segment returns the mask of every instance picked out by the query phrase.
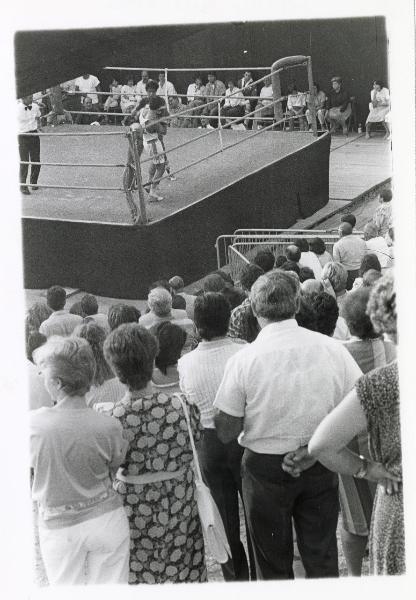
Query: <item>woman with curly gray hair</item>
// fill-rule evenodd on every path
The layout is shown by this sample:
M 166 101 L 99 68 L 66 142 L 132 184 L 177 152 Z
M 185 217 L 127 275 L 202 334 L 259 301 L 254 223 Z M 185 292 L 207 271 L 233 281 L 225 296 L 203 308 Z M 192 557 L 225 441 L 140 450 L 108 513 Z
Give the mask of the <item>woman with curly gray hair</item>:
M 309 453 L 329 468 L 342 474 L 360 479 L 364 478 L 378 483 L 374 502 L 369 539 L 371 573 L 378 575 L 402 574 L 405 570 L 401 451 L 400 434 L 400 408 L 397 360 L 385 366 L 374 369 L 360 378 L 352 392 L 321 422 L 309 443 Z M 397 337 L 396 297 L 392 272 L 388 272 L 373 286 L 367 306 L 367 313 L 376 332 L 380 334 L 385 333 L 396 343 Z M 370 461 L 348 449 L 346 445 L 366 428 L 368 432 Z
M 206 581 L 206 574 L 203 537 L 194 492 L 194 479 L 191 463 L 193 458 L 184 414 L 180 401 L 167 389 L 156 389 L 151 382 L 154 364 L 158 351 L 158 342 L 148 330 L 137 324 L 130 323 L 121 325 L 108 336 L 104 344 L 104 355 L 121 382 L 127 386 L 129 391 L 123 399 L 115 404 L 112 415 L 118 419 L 130 444 L 125 461 L 117 473 L 114 486 L 123 499 L 130 524 L 131 544 L 129 584 Z M 188 409 L 195 440 L 200 438 L 199 416 L 190 405 Z

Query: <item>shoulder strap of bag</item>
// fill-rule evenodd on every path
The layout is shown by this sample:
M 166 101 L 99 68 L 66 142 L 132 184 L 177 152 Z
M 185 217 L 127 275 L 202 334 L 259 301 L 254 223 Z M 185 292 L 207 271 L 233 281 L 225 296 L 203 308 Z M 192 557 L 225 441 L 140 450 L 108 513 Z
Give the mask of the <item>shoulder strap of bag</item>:
M 198 480 L 202 481 L 202 477 L 198 458 L 191 426 L 189 415 L 187 408 L 186 403 L 181 395 L 177 393 L 173 394 L 173 396 L 178 399 L 181 404 L 185 417 L 188 429 L 189 436 L 194 458 L 195 474 Z

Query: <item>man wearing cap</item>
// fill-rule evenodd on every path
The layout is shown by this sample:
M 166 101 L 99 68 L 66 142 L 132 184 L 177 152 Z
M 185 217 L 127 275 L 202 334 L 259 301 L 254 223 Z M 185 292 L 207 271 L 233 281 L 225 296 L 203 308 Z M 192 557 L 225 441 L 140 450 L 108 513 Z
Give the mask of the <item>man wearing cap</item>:
M 343 88 L 341 77 L 336 76 L 331 79 L 332 89 L 327 95 L 327 99 L 326 106 L 327 110 L 326 115 L 326 119 L 330 124 L 330 133 L 334 133 L 337 127 L 341 126 L 344 135 L 348 135 L 348 128 L 346 123 L 351 114 L 351 100 L 349 92 Z

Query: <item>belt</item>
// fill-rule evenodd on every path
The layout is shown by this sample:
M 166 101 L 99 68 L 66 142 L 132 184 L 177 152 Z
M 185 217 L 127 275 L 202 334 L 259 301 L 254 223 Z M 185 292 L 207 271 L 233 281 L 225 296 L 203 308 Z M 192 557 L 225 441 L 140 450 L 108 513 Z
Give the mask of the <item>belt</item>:
M 143 485 L 145 484 L 159 482 L 171 479 L 179 478 L 185 473 L 186 469 L 184 468 L 178 470 L 173 472 L 162 471 L 160 472 L 150 472 L 144 473 L 140 475 L 126 475 L 123 473 L 123 469 L 119 468 L 115 477 L 119 480 L 129 484 L 138 485 Z

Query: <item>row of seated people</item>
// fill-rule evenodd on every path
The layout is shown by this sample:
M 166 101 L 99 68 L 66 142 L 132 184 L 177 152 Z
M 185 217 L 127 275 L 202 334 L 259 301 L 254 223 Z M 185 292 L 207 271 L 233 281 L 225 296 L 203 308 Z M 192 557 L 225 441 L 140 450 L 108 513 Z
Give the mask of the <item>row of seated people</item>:
M 340 311 L 337 299 L 325 282 L 326 274 L 336 289 L 335 276 L 346 281 L 345 269 L 339 263 L 327 262 L 322 280 L 287 258 L 276 261 L 272 253 L 261 250 L 241 274 L 239 290 L 224 273 L 212 273 L 203 282 L 201 294 L 185 294 L 181 277 L 157 282 L 148 295 L 148 312 L 142 315 L 134 305 L 117 304 L 104 314 L 94 296 L 87 294 L 67 312 L 65 289 L 55 285 L 47 291 L 47 302 L 32 306 L 26 318 L 31 416 L 31 463 L 33 470 L 32 496 L 38 505 L 40 549 L 50 583 L 151 583 L 205 581 L 207 577 L 203 539 L 193 491 L 192 454 L 185 420 L 175 393 L 182 392 L 187 400 L 202 472 L 221 513 L 231 549 L 231 558 L 221 566 L 225 581 L 292 578 L 292 534 L 287 530 L 272 551 L 267 544 L 270 527 L 289 527 L 293 516 L 301 544 L 301 557 L 308 577 L 338 576 L 337 528 L 339 500 L 342 508 L 342 544 L 350 575 L 360 575 L 370 534 L 371 572 L 379 574 L 403 573 L 403 540 L 399 461 L 399 429 L 384 431 L 387 413 L 397 423 L 395 372 L 391 366 L 380 381 L 358 379 L 376 366 L 391 365 L 395 356 L 394 344 L 383 336 L 383 330 L 393 336 L 393 295 L 391 272 L 363 280 L 360 288 L 350 292 L 343 304 L 344 320 L 354 338 L 341 341 L 334 338 Z M 304 447 L 295 452 L 271 448 L 272 440 L 281 447 L 288 434 L 270 425 L 278 391 L 279 402 L 290 401 L 291 437 L 304 419 L 322 421 L 321 437 L 313 435 L 308 456 Z M 337 460 L 335 466 L 321 452 L 332 445 L 331 429 L 336 425 L 344 430 L 345 444 L 358 433 L 363 437 L 358 448 L 367 458 Z M 327 405 L 332 389 L 342 396 L 358 392 L 368 417 L 359 419 L 356 433 L 350 408 L 339 421 Z M 275 488 L 254 461 L 258 456 L 276 471 L 276 464 L 302 483 L 298 492 L 284 478 Z M 232 404 L 237 395 L 248 398 L 241 446 L 231 434 L 236 416 Z M 371 519 L 375 488 L 368 481 L 380 482 L 395 497 L 379 506 Z M 246 509 L 248 556 L 241 542 L 238 498 L 241 494 Z M 232 329 L 250 305 L 252 337 Z M 386 383 L 391 383 L 374 411 L 370 386 Z M 262 391 L 262 409 L 250 413 L 250 397 Z M 241 370 L 241 378 L 235 376 L 252 354 L 257 375 Z M 339 494 L 334 477 L 316 459 L 343 475 Z M 383 460 L 375 449 L 370 457 L 365 447 L 369 434 L 375 448 L 382 444 Z M 284 498 L 294 493 L 303 515 L 299 515 Z M 317 379 L 310 373 L 311 350 L 317 371 Z M 325 491 L 325 512 L 316 520 L 317 507 L 322 505 Z M 268 438 L 268 452 L 257 445 Z M 385 311 L 388 327 L 379 327 Z M 254 473 L 257 487 L 247 486 Z M 105 496 L 102 492 L 103 481 L 109 479 Z M 190 331 L 194 340 L 186 349 Z M 171 308 L 175 302 L 186 310 Z M 90 545 L 100 535 L 100 544 Z
M 165 79 L 165 73 L 159 73 L 157 94 L 168 98 L 169 112 L 173 115 L 180 112 L 185 108 L 193 108 L 192 113 L 185 118 L 181 117 L 172 120 L 171 125 L 178 127 L 218 127 L 218 105 L 203 106 L 218 96 L 224 96 L 221 112 L 224 117 L 223 125 L 227 117 L 238 118 L 257 109 L 261 109 L 255 115 L 255 126 L 271 123 L 262 119 L 274 117 L 274 109 L 272 104 L 273 92 L 270 78 L 266 79 L 260 90 L 259 99 L 251 98 L 258 95 L 258 88 L 253 79 L 251 72 L 246 71 L 241 79 L 229 79 L 226 86 L 217 78 L 215 73 L 208 73 L 205 85 L 201 76 L 196 74 L 193 82 L 188 86 L 186 98 L 187 106 L 179 97 L 173 84 Z M 130 113 L 146 94 L 146 85 L 149 80 L 148 71 L 143 71 L 137 85 L 132 77 L 122 86 L 115 78 L 111 83 L 108 96 L 100 96 L 100 82 L 96 76 L 86 74 L 61 86 L 65 93 L 64 106 L 69 115 L 71 110 L 87 112 Z M 327 93 L 320 89 L 319 83 L 314 84 L 314 103 L 318 125 L 321 130 L 330 127 L 331 132 L 335 132 L 338 127 L 342 128 L 344 134 L 348 134 L 348 123 L 352 109 L 350 93 L 345 88 L 340 77 L 333 77 L 331 81 L 331 90 Z M 292 82 L 288 87 L 287 96 L 283 103 L 291 131 L 297 121 L 300 130 L 311 129 L 312 119 L 309 93 L 298 90 L 296 84 Z M 388 88 L 380 81 L 375 80 L 370 94 L 371 100 L 366 125 L 366 136 L 370 137 L 371 124 L 382 122 L 386 131 L 386 137 L 390 136 L 390 100 Z M 76 114 L 72 120 L 79 124 L 93 124 L 117 123 L 121 119 L 115 116 Z M 248 119 L 234 122 L 248 128 L 253 129 L 253 119 Z M 39 102 L 47 102 L 40 94 Z M 236 94 L 239 88 L 243 91 L 241 95 Z M 82 91 L 82 95 L 74 94 Z

